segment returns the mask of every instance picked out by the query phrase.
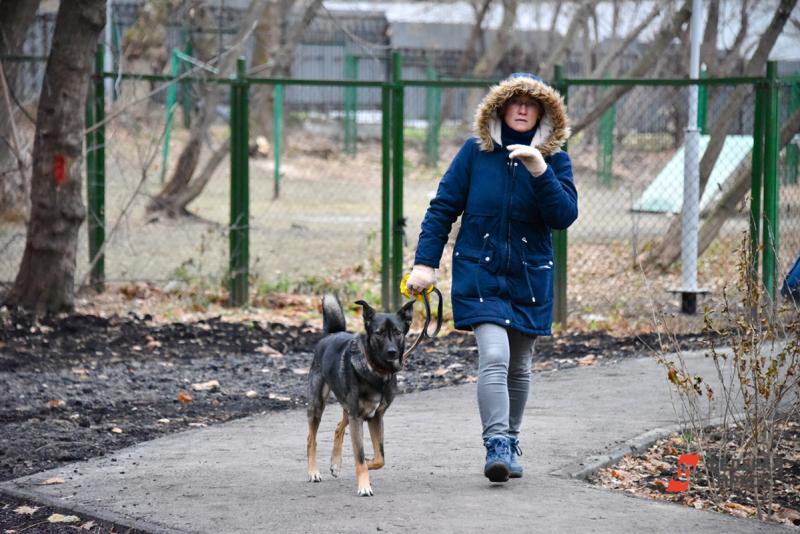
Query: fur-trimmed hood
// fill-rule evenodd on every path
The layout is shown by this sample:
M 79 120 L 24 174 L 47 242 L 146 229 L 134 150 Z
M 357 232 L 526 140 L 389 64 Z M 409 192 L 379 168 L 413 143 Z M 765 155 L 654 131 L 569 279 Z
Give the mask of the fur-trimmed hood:
M 493 151 L 496 144 L 502 146 L 501 137 L 501 124 L 502 118 L 498 115 L 504 104 L 509 98 L 519 95 L 526 95 L 539 101 L 545 108 L 532 141 L 531 145 L 539 149 L 545 157 L 557 153 L 570 136 L 570 127 L 565 105 L 561 95 L 535 75 L 527 73 L 514 73 L 509 78 L 490 88 L 489 92 L 483 99 L 475 112 L 474 131 L 482 151 Z

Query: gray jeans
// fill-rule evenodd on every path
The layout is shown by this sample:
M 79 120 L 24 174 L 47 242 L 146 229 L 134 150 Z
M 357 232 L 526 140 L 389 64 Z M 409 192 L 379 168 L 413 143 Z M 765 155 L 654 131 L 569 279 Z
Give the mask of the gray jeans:
M 490 323 L 484 323 L 474 327 L 479 353 L 479 367 L 477 385 L 478 401 L 483 430 L 483 440 L 495 435 L 501 435 L 516 438 L 519 433 L 523 415 L 528 396 L 531 373 L 531 360 L 536 336 L 531 336 Z

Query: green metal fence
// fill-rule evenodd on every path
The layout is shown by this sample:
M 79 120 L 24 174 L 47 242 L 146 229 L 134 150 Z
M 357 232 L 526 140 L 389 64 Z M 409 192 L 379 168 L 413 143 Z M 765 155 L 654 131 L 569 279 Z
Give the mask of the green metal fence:
M 235 78 L 221 79 L 206 74 L 181 77 L 181 83 L 206 84 L 226 93 L 226 104 L 210 133 L 212 146 L 230 135 L 229 166 L 218 171 L 195 206 L 199 219 L 148 218 L 146 206 L 161 186 L 149 180 L 165 135 L 163 106 L 145 95 L 174 80 L 175 76 L 96 75 L 87 109 L 87 202 L 89 209 L 87 267 L 79 267 L 97 288 L 106 281 L 143 280 L 169 283 L 194 276 L 227 279 L 231 305 L 244 305 L 258 288 L 292 291 L 348 284 L 349 275 L 373 281 L 384 308 L 399 306 L 398 280 L 411 266 L 419 224 L 445 164 L 469 134 L 470 127 L 443 120 L 440 111 L 443 92 L 454 89 L 484 91 L 493 80 L 444 80 L 429 66 L 425 79 L 406 80 L 401 55 L 393 54 L 390 81 L 358 80 L 358 60 L 351 60 L 341 80 L 264 79 L 246 76 L 246 65 L 240 61 Z M 627 92 L 568 142 L 580 198 L 581 214 L 573 229 L 553 234 L 557 266 L 555 319 L 564 324 L 569 318 L 591 327 L 615 316 L 645 317 L 653 308 L 676 309 L 672 290 L 678 283 L 674 268 L 665 276 L 650 275 L 635 263 L 675 221 L 676 195 L 680 206 L 682 142 L 687 87 L 696 82 L 704 88 L 700 115 L 707 132 L 714 133 L 737 91 L 739 105 L 706 190 L 705 221 L 745 167 L 751 166 L 747 188 L 752 196 L 732 203 L 736 209 L 726 215 L 718 235 L 701 260 L 700 282 L 718 297 L 732 270 L 732 253 L 745 229 L 760 237 L 762 280 L 774 294 L 776 283 L 800 248 L 796 215 L 800 199 L 796 176 L 796 143 L 780 151 L 778 130 L 798 106 L 797 77 L 778 77 L 774 65 L 765 77 L 691 80 L 590 80 L 565 78 L 557 68 L 552 82 L 565 97 L 573 123 L 578 125 L 593 104 L 618 87 Z M 285 122 L 295 135 L 285 147 L 276 134 L 268 159 L 250 156 L 253 92 L 264 86 L 274 87 L 273 114 L 276 130 Z M 337 122 L 311 113 L 286 115 L 284 96 L 303 87 L 327 87 L 345 91 L 344 106 Z M 111 107 L 104 94 L 102 78 L 115 76 L 124 96 Z M 1 236 L 11 259 L 22 247 L 4 225 Z M 134 107 L 122 108 L 133 85 L 143 88 Z M 408 120 L 407 108 L 425 108 L 426 121 Z M 179 128 L 170 142 L 179 147 L 188 134 Z M 3 279 L 13 279 L 13 263 L 3 264 Z M 331 123 L 341 136 L 341 142 L 329 143 Z M 445 258 L 440 278 L 445 286 L 450 262 Z M 147 138 L 151 144 L 142 148 L 134 142 Z M 376 109 L 367 109 L 367 102 L 380 102 Z

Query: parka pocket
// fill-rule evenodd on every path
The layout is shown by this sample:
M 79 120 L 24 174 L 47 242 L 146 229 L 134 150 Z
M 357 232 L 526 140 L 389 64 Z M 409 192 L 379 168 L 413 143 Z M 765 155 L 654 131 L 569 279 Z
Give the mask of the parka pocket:
M 527 239 L 522 237 L 523 249 L 522 261 L 523 271 L 528 290 L 528 297 L 526 300 L 526 304 L 534 306 L 542 306 L 550 303 L 553 298 L 553 270 L 554 265 L 552 260 L 531 254 L 528 250 L 527 245 Z
M 497 283 L 494 276 L 499 264 L 495 254 L 495 250 L 489 239 L 489 233 L 483 235 L 483 245 L 479 250 L 459 244 L 455 247 L 453 255 L 453 295 L 476 298 L 482 301 L 484 296 L 494 293 L 497 289 Z

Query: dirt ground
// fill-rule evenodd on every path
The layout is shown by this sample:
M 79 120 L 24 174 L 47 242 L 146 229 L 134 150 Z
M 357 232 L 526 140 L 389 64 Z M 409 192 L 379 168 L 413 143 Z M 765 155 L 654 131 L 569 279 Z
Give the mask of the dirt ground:
M 747 461 L 727 462 L 738 448 L 744 446 L 747 438 L 741 427 L 732 426 L 725 432 L 717 428 L 708 428 L 708 439 L 701 451 L 697 443 L 688 443 L 684 436 L 675 434 L 659 441 L 643 454 L 626 457 L 615 466 L 601 470 L 591 479 L 595 484 L 641 497 L 678 503 L 698 509 L 712 510 L 742 517 L 756 517 L 758 506 L 769 511 L 763 515 L 766 519 L 800 529 L 800 429 L 800 416 L 795 413 L 793 418 L 777 426 L 781 435 L 774 459 L 775 471 L 771 505 L 765 505 L 769 492 L 768 476 L 765 466 L 758 468 L 758 478 L 753 476 L 754 471 Z M 685 492 L 668 492 L 669 482 L 678 479 L 677 465 L 680 455 L 699 453 L 703 455 L 696 468 L 690 470 L 687 477 L 688 487 Z M 756 480 L 760 480 L 760 493 L 756 496 Z

